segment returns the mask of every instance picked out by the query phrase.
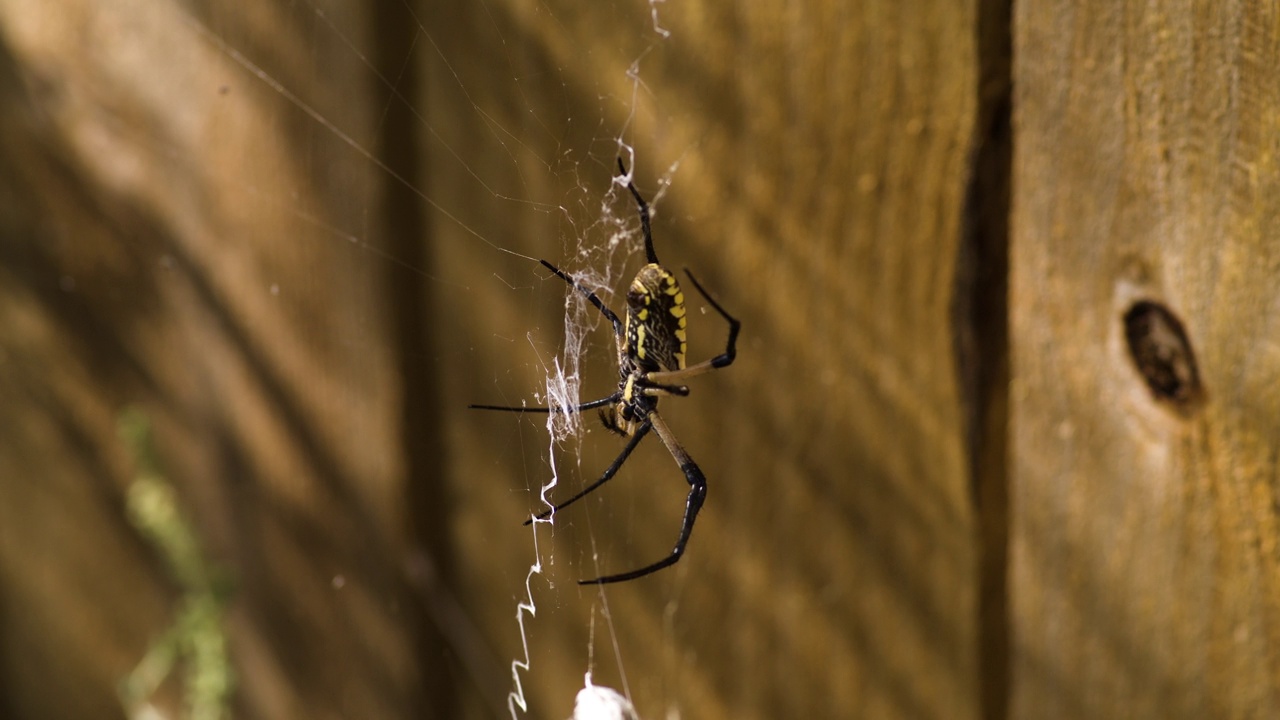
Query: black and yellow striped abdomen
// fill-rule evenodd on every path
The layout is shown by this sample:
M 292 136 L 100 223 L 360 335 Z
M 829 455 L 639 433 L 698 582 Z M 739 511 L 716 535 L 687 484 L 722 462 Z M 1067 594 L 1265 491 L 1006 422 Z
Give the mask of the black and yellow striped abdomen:
M 626 352 L 641 372 L 675 371 L 685 369 L 686 341 L 686 311 L 683 293 L 675 276 L 657 264 L 648 264 L 640 270 L 630 286 L 627 296 L 628 309 L 625 328 Z

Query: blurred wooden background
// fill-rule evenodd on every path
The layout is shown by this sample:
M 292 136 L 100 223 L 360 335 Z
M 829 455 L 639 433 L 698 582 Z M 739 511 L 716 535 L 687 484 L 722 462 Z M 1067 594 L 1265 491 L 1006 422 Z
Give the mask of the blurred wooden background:
M 654 560 L 674 539 L 686 487 L 657 441 L 647 440 L 614 482 L 537 535 L 545 571 L 530 582 L 539 614 L 525 620 L 532 668 L 520 675 L 533 718 L 567 718 L 583 678 L 629 691 L 644 718 L 1273 717 L 1280 713 L 1280 245 L 1269 236 L 1280 211 L 1280 13 L 1264 4 L 1043 2 L 592 2 L 171 4 L 162 0 L 0 4 L 0 716 L 20 718 L 124 718 L 119 688 L 192 594 L 128 514 L 128 489 L 142 461 L 117 428 L 126 407 L 150 418 L 157 460 L 211 565 L 227 580 L 224 631 L 235 684 L 226 713 L 239 718 L 506 718 L 512 660 L 524 656 L 515 616 L 535 549 L 525 518 L 550 470 L 540 421 L 466 411 L 468 402 L 531 402 L 562 339 L 565 287 L 520 254 L 579 268 L 574 237 L 605 242 L 600 203 L 633 224 L 629 200 L 610 186 L 618 133 L 636 148 L 635 182 L 654 201 L 658 252 L 671 268 L 690 266 L 744 326 L 736 364 L 694 383 L 691 398 L 664 401 L 664 415 L 709 477 L 710 495 L 685 558 L 671 570 L 600 593 L 573 580 Z M 1123 318 L 1137 300 L 1154 302 L 1180 321 L 1186 342 L 1147 327 L 1156 370 L 1193 353 L 1198 383 L 1189 402 L 1155 392 L 1135 360 Z M 621 446 L 595 427 L 557 454 L 563 491 L 594 479 Z M 583 368 L 584 396 L 607 395 L 614 378 L 609 337 L 598 331 Z M 691 310 L 691 359 L 720 351 L 724 324 Z M 190 689 L 176 670 L 151 700 L 166 717 L 187 717 Z

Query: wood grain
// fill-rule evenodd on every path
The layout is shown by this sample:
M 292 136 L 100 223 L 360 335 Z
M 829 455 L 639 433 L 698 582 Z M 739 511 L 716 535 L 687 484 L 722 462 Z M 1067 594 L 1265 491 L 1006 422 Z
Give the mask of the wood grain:
M 1280 707 L 1280 579 L 1277 562 L 1277 344 L 1276 282 L 1280 248 L 1270 235 L 1277 218 L 1277 18 L 1274 8 L 1241 3 L 1126 5 L 1019 2 L 1015 26 L 1015 146 L 1011 313 L 1013 346 L 1011 583 L 1015 717 L 1269 717 Z M 1140 373 L 1125 339 L 1123 315 L 1142 300 L 1160 304 L 1180 320 L 1197 359 L 1206 400 L 1183 414 L 1161 401 Z
M 978 713 L 977 546 L 964 393 L 958 373 L 953 316 L 959 246 L 963 240 L 978 79 L 972 8 L 950 3 L 758 4 L 739 8 L 670 4 L 659 7 L 670 40 L 622 29 L 647 26 L 647 7 L 631 8 L 621 20 L 601 11 L 574 16 L 562 5 L 526 42 L 602 98 L 632 98 L 627 66 L 645 51 L 630 140 L 637 150 L 636 183 L 650 197 L 676 162 L 670 188 L 654 203 L 657 252 L 670 267 L 689 266 L 743 324 L 738 361 L 723 372 L 694 382 L 689 399 L 663 400 L 663 412 L 709 478 L 708 498 L 686 557 L 669 572 L 607 590 L 608 607 L 630 688 L 643 714 L 658 717 L 670 707 L 696 717 L 972 717 Z M 673 540 L 685 494 L 683 481 L 660 447 L 642 445 L 617 481 L 557 520 L 550 592 L 536 582 L 537 598 L 555 606 L 538 615 L 531 685 L 543 716 L 566 716 L 586 662 L 589 621 L 602 599 L 569 583 L 596 573 L 591 542 L 598 542 L 600 570 L 626 570 L 661 556 Z M 505 471 L 525 494 L 469 480 L 499 472 L 483 449 L 503 441 L 545 447 L 526 431 L 513 439 L 512 418 L 461 418 L 459 430 L 479 455 L 458 455 L 462 565 L 483 577 L 473 596 L 498 647 L 514 655 L 510 601 L 486 602 L 488 588 L 518 583 L 523 564 L 494 567 L 492 527 L 537 507 L 536 487 L 547 471 L 542 459 Z M 495 272 L 458 323 L 482 337 L 498 317 L 506 337 L 532 326 L 557 334 L 559 306 L 550 317 L 509 323 L 531 301 L 502 284 L 513 277 L 558 301 L 566 288 L 470 244 L 445 241 L 446 265 L 472 268 L 477 282 Z M 492 343 L 493 348 L 451 361 L 446 376 L 475 378 L 452 393 L 456 404 L 492 399 L 495 376 L 504 392 L 530 392 L 503 369 L 531 353 L 520 343 Z M 597 430 L 587 434 L 580 468 L 570 461 L 567 492 L 594 479 L 622 444 Z M 718 353 L 726 330 L 713 313 L 690 313 L 691 359 Z M 570 265 L 551 228 L 539 239 L 524 216 L 503 237 L 522 237 L 519 251 Z M 582 158 L 572 181 L 607 191 L 614 149 L 608 142 Z M 596 620 L 594 680 L 618 687 L 623 682 L 603 620 Z M 606 394 L 614 378 L 604 331 L 595 338 L 603 361 L 587 369 L 583 397 Z M 557 55 L 565 31 L 588 42 L 589 53 Z M 451 27 L 485 29 L 477 7 L 447 21 Z M 625 123 L 630 106 L 606 102 L 609 125 Z M 625 218 L 633 211 L 625 195 L 614 195 L 614 209 Z M 448 40 L 453 53 L 476 41 L 463 34 Z
M 961 265 L 974 239 L 974 159 L 987 128 L 973 3 L 437 3 L 432 5 L 261 3 L 245 6 L 124 2 L 0 5 L 0 314 L 0 654 L 0 714 L 24 717 L 121 717 L 114 686 L 167 624 L 177 592 L 121 510 L 132 467 L 113 426 L 123 406 L 141 405 L 155 425 L 159 455 L 213 561 L 235 578 L 228 640 L 240 680 L 233 715 L 248 718 L 501 717 L 513 659 L 523 655 L 514 615 L 533 553 L 531 532 L 520 526 L 549 472 L 544 431 L 519 417 L 468 413 L 467 403 L 530 400 L 560 344 L 566 288 L 529 258 L 581 269 L 576 242 L 607 243 L 611 228 L 595 224 L 604 201 L 631 224 L 631 201 L 611 183 L 619 133 L 636 149 L 635 182 L 652 201 L 659 255 L 673 270 L 687 265 L 744 325 L 737 363 L 661 406 L 670 425 L 707 474 L 711 491 L 686 557 L 672 570 L 598 594 L 572 583 L 595 570 L 624 571 L 666 551 L 676 530 L 686 485 L 660 446 L 646 442 L 613 484 L 538 535 L 546 572 L 532 583 L 540 614 L 528 624 L 533 668 L 522 676 L 534 717 L 567 717 L 584 676 L 630 691 L 644 716 L 970 718 L 981 713 L 978 487 L 980 437 L 1001 431 L 1001 412 L 973 413 L 975 378 L 959 356 L 974 316 L 975 275 Z M 616 438 L 596 429 L 557 450 L 565 489 L 592 480 L 620 448 Z M 690 298 L 690 358 L 721 351 L 725 327 Z M 606 394 L 615 380 L 609 338 L 596 336 L 583 369 L 586 395 Z M 1204 350 L 1210 393 L 1222 392 L 1218 351 Z M 182 706 L 176 681 L 156 701 L 172 714 Z M 639 256 L 612 268 L 624 283 Z

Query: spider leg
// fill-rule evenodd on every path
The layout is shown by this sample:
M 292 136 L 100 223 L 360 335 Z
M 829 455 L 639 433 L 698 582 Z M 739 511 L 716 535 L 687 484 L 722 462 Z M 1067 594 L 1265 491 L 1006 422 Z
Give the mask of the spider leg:
M 541 264 L 558 276 L 579 292 L 611 322 L 616 337 L 622 337 L 624 332 L 623 324 L 615 313 L 604 304 L 595 293 L 580 284 L 565 272 L 545 260 L 540 260 Z
M 641 221 L 646 252 L 648 262 L 652 264 L 659 264 L 654 248 L 651 230 L 649 207 L 635 186 L 632 180 L 628 178 L 627 187 L 637 204 Z M 622 176 L 626 177 L 628 172 L 621 157 L 617 157 L 617 164 Z
M 475 409 L 512 412 L 545 413 L 563 413 L 566 409 L 537 406 L 528 407 L 502 406 L 479 404 L 470 404 L 467 409 Z M 618 401 L 622 397 L 620 392 L 607 397 L 581 404 L 573 408 L 569 412 L 579 412 L 609 405 Z
M 663 420 L 656 412 L 651 413 L 642 428 L 652 425 L 684 474 L 690 487 L 686 502 L 686 507 L 678 538 L 671 552 L 667 557 L 639 569 L 624 573 L 604 576 L 590 580 L 579 581 L 579 585 L 606 584 L 626 581 L 642 577 L 675 564 L 682 556 L 693 529 L 696 518 L 704 502 L 707 491 L 706 480 L 700 469 L 680 444 Z
M 605 305 L 596 294 L 574 280 L 571 276 L 545 260 L 540 260 L 541 264 L 585 296 L 588 301 L 601 312 L 612 325 L 616 337 L 622 338 L 624 331 L 623 324 L 614 312 Z M 496 411 L 546 413 L 553 412 L 552 408 L 540 407 L 517 407 L 480 404 L 470 404 L 468 409 L 479 409 Z M 575 407 L 572 411 L 576 412 L 605 406 L 617 401 L 621 396 L 620 392 L 605 398 L 584 403 Z
M 522 523 L 527 526 L 536 520 L 542 520 L 572 504 L 596 489 L 614 477 L 625 461 L 651 428 L 651 423 L 647 421 L 640 425 L 620 454 L 604 472 L 601 478 L 566 500 L 555 505 L 551 508 Z
M 680 370 L 652 372 L 645 376 L 646 383 L 666 385 L 678 384 L 692 377 L 725 367 L 733 363 L 736 357 L 736 343 L 741 326 L 741 322 L 732 316 L 712 297 L 708 294 L 693 274 L 686 268 L 685 272 L 698 291 L 726 321 L 729 326 L 729 334 L 725 351 L 716 357 Z
M 681 385 L 667 385 L 644 382 L 638 384 L 643 394 L 652 397 L 672 396 L 687 397 L 689 394 L 689 387 Z

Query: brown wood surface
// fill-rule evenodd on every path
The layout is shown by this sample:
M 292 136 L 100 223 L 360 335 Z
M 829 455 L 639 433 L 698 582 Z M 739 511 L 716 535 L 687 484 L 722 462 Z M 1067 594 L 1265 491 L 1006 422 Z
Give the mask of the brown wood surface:
M 635 181 L 653 203 L 658 253 L 673 270 L 687 265 L 744 325 L 736 364 L 661 405 L 670 425 L 707 474 L 711 490 L 686 557 L 672 570 L 600 593 L 573 581 L 654 560 L 672 543 L 687 487 L 655 437 L 646 441 L 612 484 L 538 532 L 545 573 L 531 582 L 539 614 L 526 620 L 532 668 L 521 675 L 532 717 L 568 717 L 583 676 L 630 691 L 644 717 L 1273 717 L 1280 713 L 1277 269 L 1280 19 L 1261 3 L 1017 3 L 878 2 L 740 3 L 550 2 L 174 5 L 154 0 L 46 3 L 0 2 L 0 717 L 121 717 L 115 687 L 172 619 L 181 592 L 122 509 L 133 465 L 115 430 L 120 409 L 138 404 L 153 418 L 161 460 L 212 560 L 234 579 L 227 631 L 238 682 L 235 718 L 502 717 L 520 642 L 515 616 L 534 549 L 525 518 L 550 470 L 541 421 L 465 411 L 467 403 L 532 401 L 562 340 L 565 286 L 523 255 L 583 269 L 577 250 L 609 241 L 601 205 L 634 232 L 634 206 L 611 182 L 618 133 L 636 148 Z M 1186 403 L 1154 394 L 1125 338 L 1124 315 L 1139 299 L 1165 306 L 1183 325 L 1202 383 Z M 589 419 L 586 434 L 557 448 L 563 493 L 594 479 L 622 446 Z M 583 367 L 584 398 L 608 394 L 614 381 L 610 339 L 597 329 Z M 691 358 L 721 351 L 724 324 L 691 302 Z M 622 252 L 611 267 L 616 289 L 641 263 Z M 157 701 L 172 712 L 183 694 L 175 679 Z M 1010 103 L 1006 40 L 1016 43 Z
M 974 50 L 971 12 L 942 2 L 908 11 L 888 2 L 863 7 L 758 5 L 740 11 L 669 5 L 660 11 L 674 35 L 643 61 L 634 132 L 639 188 L 653 197 L 661 173 L 679 160 L 671 187 L 654 205 L 658 253 L 670 267 L 690 266 L 744 324 L 738 360 L 730 369 L 694 383 L 690 399 L 663 402 L 671 425 L 708 474 L 710 494 L 685 560 L 662 575 L 608 590 L 608 606 L 630 688 L 647 718 L 672 710 L 695 717 L 963 717 L 977 715 L 975 533 L 950 314 L 975 102 Z M 526 680 L 542 717 L 565 716 L 584 670 L 595 607 L 595 681 L 622 685 L 597 592 L 575 588 L 571 581 L 593 573 L 592 537 L 604 570 L 624 570 L 662 555 L 674 537 L 686 488 L 663 450 L 650 440 L 608 490 L 559 517 L 548 574 L 555 588 L 534 581 L 535 598 L 543 606 L 531 632 L 534 668 Z M 509 533 L 502 521 L 538 507 L 528 491 L 546 476 L 542 431 L 507 416 L 462 416 L 453 429 L 459 551 L 479 620 L 502 657 L 515 653 L 512 597 L 532 556 L 527 531 Z M 531 327 L 557 338 L 564 287 L 535 267 L 466 241 L 448 220 L 436 217 L 441 266 L 471 268 L 467 301 L 450 305 L 456 329 L 475 351 L 445 356 L 444 376 L 472 378 L 451 388 L 445 406 L 529 398 L 542 379 L 524 335 Z M 631 95 L 626 69 L 656 38 L 622 29 L 647 24 L 643 5 L 618 18 L 591 12 L 557 23 L 527 17 L 532 65 L 559 67 L 586 91 L 570 104 Z M 528 213 L 488 219 L 485 234 L 521 239 L 515 250 L 573 266 L 554 220 Z M 618 440 L 595 429 L 584 438 L 581 465 L 562 457 L 569 487 L 592 480 L 620 448 Z M 725 329 L 714 315 L 693 311 L 690 326 L 693 359 L 719 352 Z M 581 158 L 571 181 L 606 192 L 614 149 L 607 146 Z M 584 394 L 606 394 L 613 379 L 604 333 L 595 337 L 604 361 L 587 365 Z M 485 32 L 481 8 L 469 8 L 442 24 Z M 528 110 L 506 98 L 485 107 L 510 124 Z M 447 38 L 446 57 L 484 41 L 465 33 Z M 557 203 L 557 178 L 536 176 L 527 183 Z M 451 193 L 451 172 L 442 162 L 427 187 Z M 494 462 L 495 446 L 506 442 L 523 463 Z M 549 296 L 552 312 L 532 320 L 525 306 Z M 488 128 L 472 126 L 457 144 L 483 144 Z M 627 106 L 607 103 L 606 123 L 624 123 Z M 447 97 L 453 76 L 442 69 L 431 87 Z M 594 127 L 552 127 L 551 139 L 586 131 Z M 631 216 L 629 199 L 615 195 L 616 213 Z M 431 118 L 448 127 L 450 108 L 444 103 Z M 496 554 L 494 533 L 513 539 Z M 446 208 L 467 201 L 445 194 Z M 562 46 L 564 33 L 583 40 Z M 555 106 L 535 114 L 556 118 Z
M 377 205 L 379 176 L 361 159 L 223 50 L 214 35 L 236 40 L 236 48 L 365 147 L 378 144 L 369 88 L 349 50 L 335 51 L 332 37 L 309 32 L 315 16 L 284 4 L 255 5 L 255 13 L 140 0 L 110 3 L 5 3 L 0 9 L 3 84 L 0 183 L 3 357 L 0 428 L 1 716 L 26 718 L 120 718 L 117 685 L 172 622 L 181 596 L 155 552 L 125 519 L 123 491 L 135 468 L 114 426 L 123 407 L 137 404 L 152 418 L 161 463 L 211 558 L 233 582 L 227 632 L 238 681 L 233 716 L 273 718 L 408 717 L 441 674 L 426 672 L 414 645 L 426 620 L 411 608 L 399 564 L 405 553 L 405 456 L 400 437 L 401 381 L 396 371 L 395 314 L 384 266 L 366 261 L 389 237 Z M 369 17 L 333 10 L 334 19 L 356 38 Z M 175 678 L 156 700 L 165 711 L 179 710 L 182 693 Z
M 1012 227 L 1011 560 L 1013 717 L 1276 717 L 1280 710 L 1280 576 L 1277 441 L 1280 436 L 1280 324 L 1277 161 L 1280 144 L 1280 19 L 1274 6 L 1251 3 L 1145 4 L 1023 2 L 1016 11 L 1014 203 Z M 1196 358 L 1203 390 L 1199 401 L 1186 406 L 1158 399 L 1139 373 L 1126 341 L 1123 316 L 1138 299 L 1159 303 L 1180 319 Z

